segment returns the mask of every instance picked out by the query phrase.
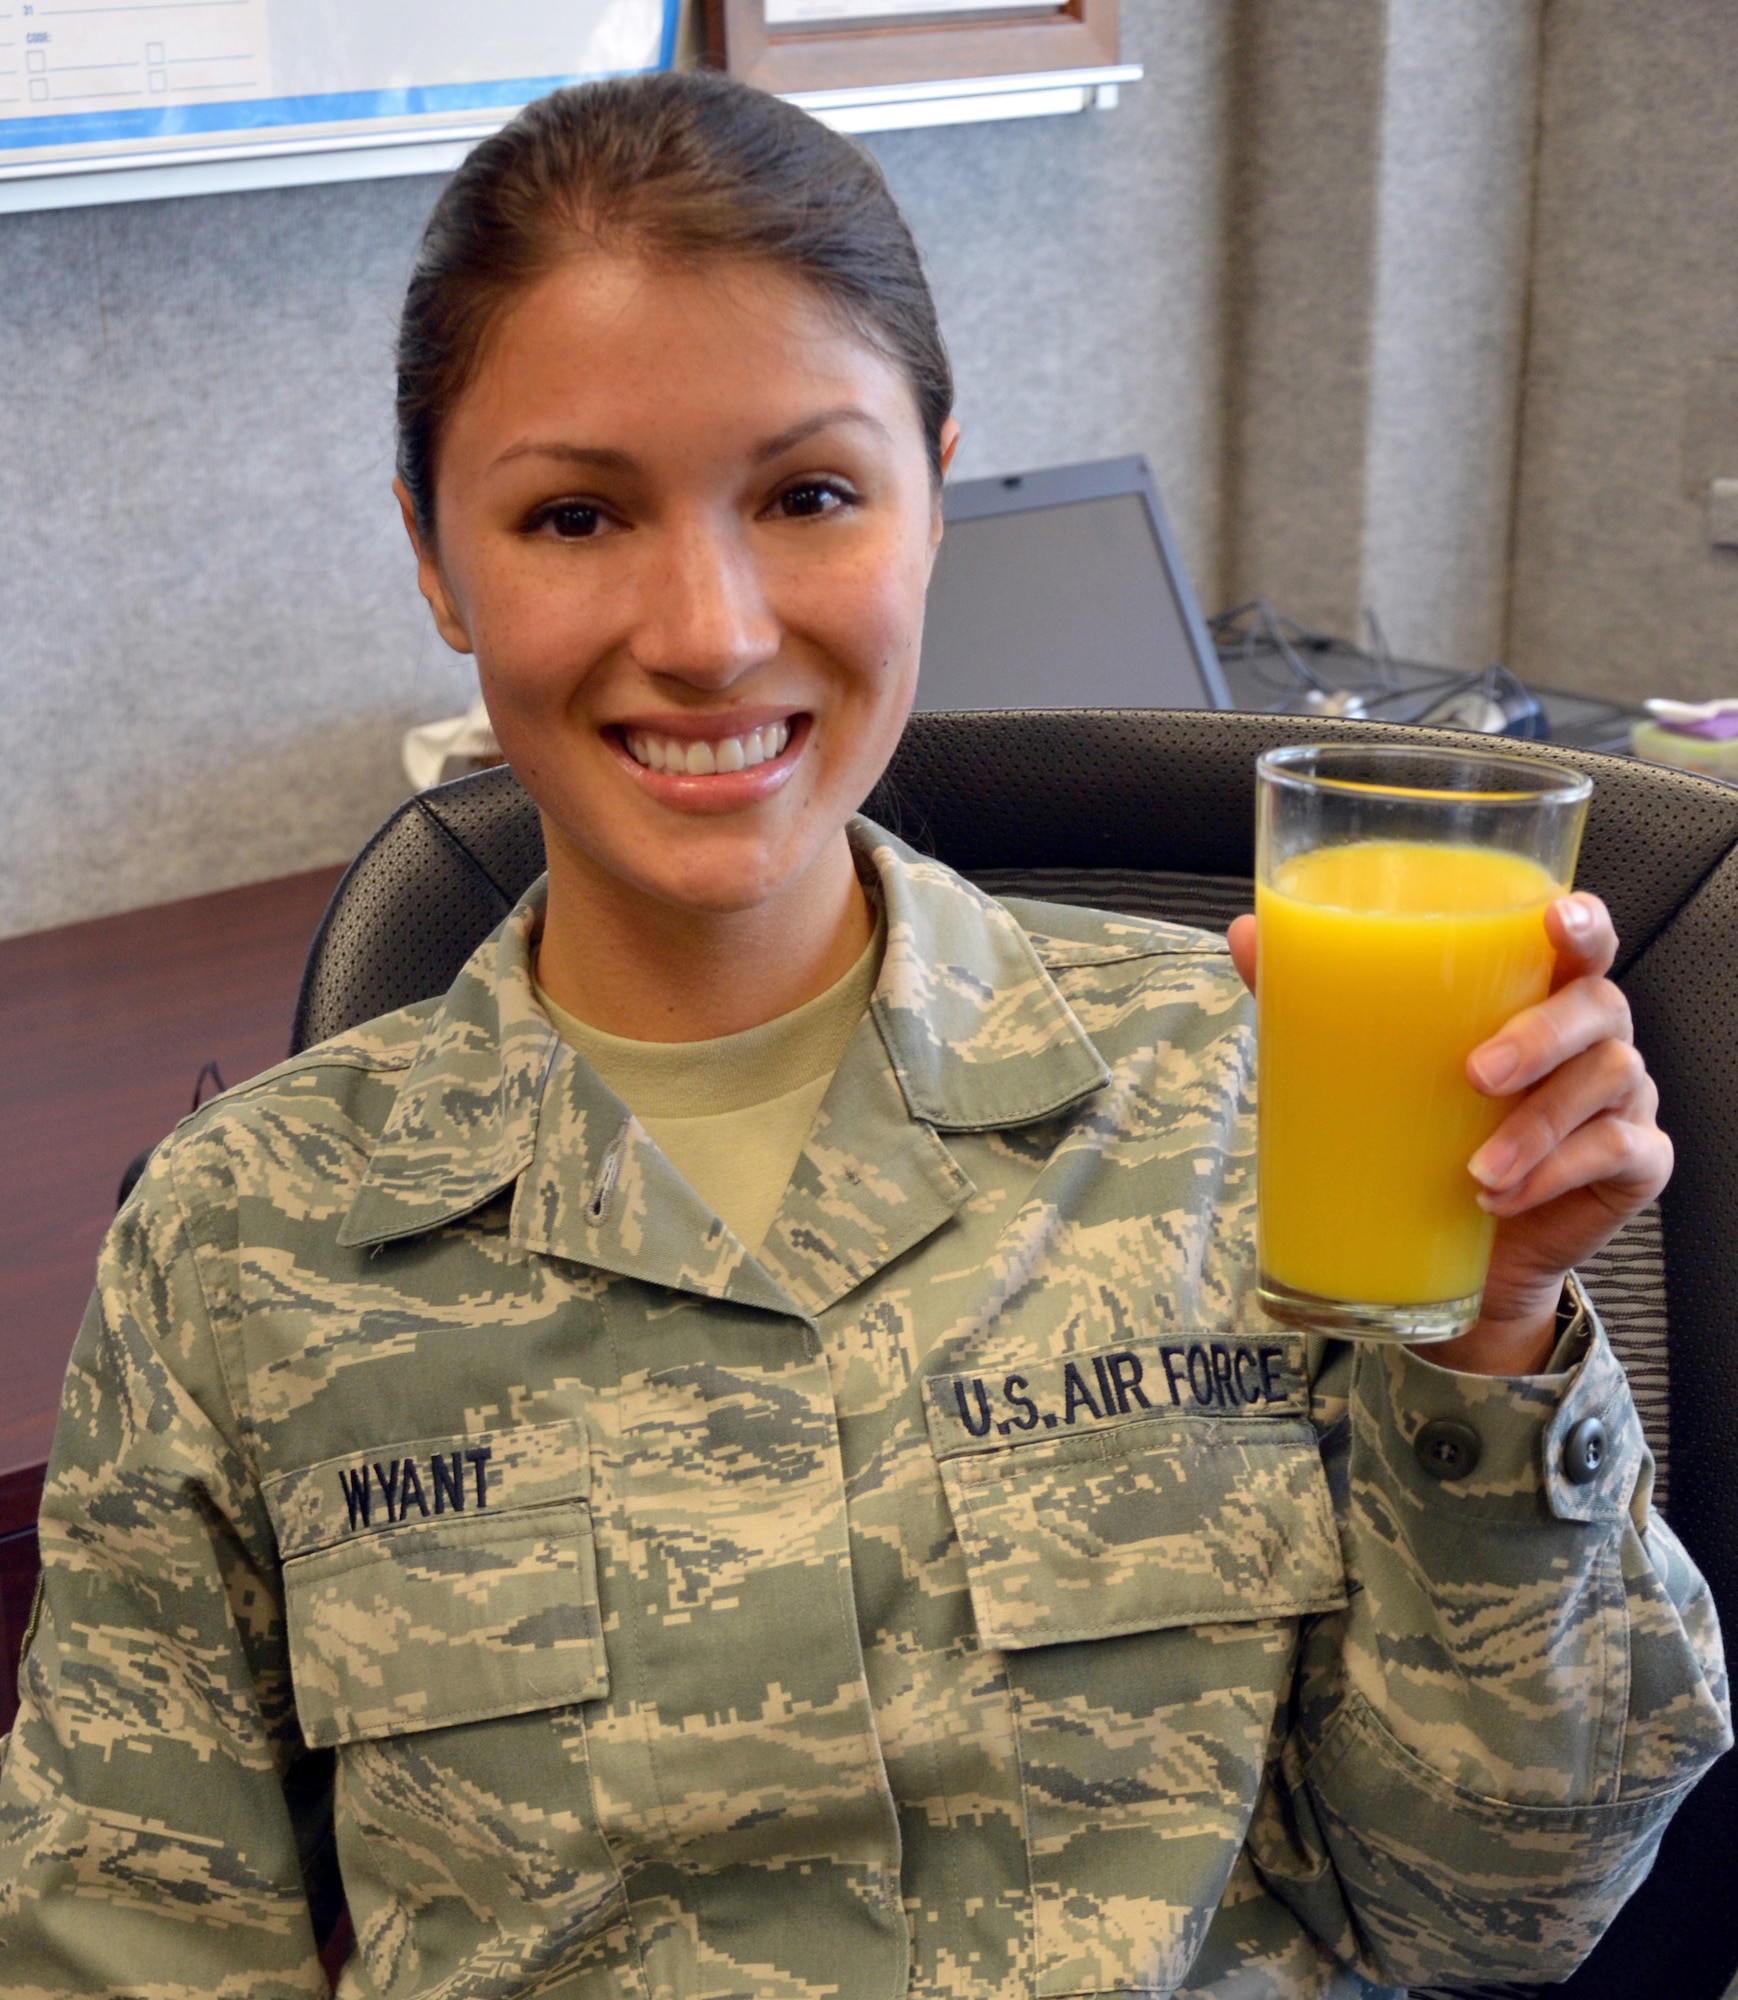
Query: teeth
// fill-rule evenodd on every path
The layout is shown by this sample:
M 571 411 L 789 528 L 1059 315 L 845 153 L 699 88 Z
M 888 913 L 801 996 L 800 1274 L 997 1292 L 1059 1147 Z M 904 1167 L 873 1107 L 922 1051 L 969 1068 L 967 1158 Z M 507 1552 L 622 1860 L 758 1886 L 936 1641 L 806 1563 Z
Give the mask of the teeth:
M 790 726 L 781 721 L 739 736 L 728 736 L 715 741 L 668 739 L 633 731 L 625 737 L 628 750 L 638 763 L 651 770 L 696 775 L 737 772 L 777 758 L 789 744 Z

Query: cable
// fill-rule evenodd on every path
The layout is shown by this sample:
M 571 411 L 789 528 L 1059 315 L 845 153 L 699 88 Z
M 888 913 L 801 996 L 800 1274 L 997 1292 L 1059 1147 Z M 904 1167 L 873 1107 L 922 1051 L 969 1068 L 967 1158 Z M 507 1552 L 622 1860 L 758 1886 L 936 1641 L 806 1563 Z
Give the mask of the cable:
M 1220 613 L 1207 622 L 1222 664 L 1240 666 L 1272 700 L 1265 712 L 1318 714 L 1460 728 L 1536 741 L 1550 733 L 1542 703 L 1514 673 L 1498 662 L 1471 673 L 1397 659 L 1373 606 L 1363 612 L 1371 644 L 1367 651 L 1342 638 L 1312 630 L 1278 614 L 1266 600 L 1255 598 Z M 1612 704 L 1614 719 L 1622 714 L 1620 705 Z

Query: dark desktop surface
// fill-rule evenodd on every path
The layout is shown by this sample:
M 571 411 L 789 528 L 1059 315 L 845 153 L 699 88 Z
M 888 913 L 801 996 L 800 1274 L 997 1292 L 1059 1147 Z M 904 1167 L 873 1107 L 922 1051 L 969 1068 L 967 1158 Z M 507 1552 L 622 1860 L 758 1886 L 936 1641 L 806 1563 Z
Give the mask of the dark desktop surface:
M 0 1734 L 9 1727 L 15 1706 L 14 1666 L 29 1615 L 37 1566 L 35 1520 L 66 1362 L 94 1278 L 98 1246 L 114 1214 L 120 1173 L 141 1147 L 153 1144 L 187 1112 L 202 1064 L 213 1060 L 232 1084 L 283 1058 L 298 986 L 311 937 L 340 871 L 328 868 L 0 941 L 0 1042 L 10 1059 L 0 1074 L 0 1664 Z
M 1561 745 L 1617 754 L 1631 754 L 1630 723 L 1646 716 L 1644 710 L 1555 690 L 1536 687 L 1532 690 L 1544 706 L 1550 730 L 1550 740 Z
M 1304 653 L 1310 671 L 1331 690 L 1360 694 L 1371 719 L 1389 721 L 1418 720 L 1413 712 L 1467 678 L 1450 670 L 1393 658 L 1378 662 L 1367 655 L 1338 651 Z M 1646 712 L 1608 700 L 1528 685 L 1544 710 L 1548 740 L 1560 746 L 1614 754 L 1630 753 L 1630 724 Z M 1310 689 L 1276 651 L 1250 653 L 1222 645 L 1219 659 L 1236 709 L 1301 715 L 1329 712 L 1319 692 Z

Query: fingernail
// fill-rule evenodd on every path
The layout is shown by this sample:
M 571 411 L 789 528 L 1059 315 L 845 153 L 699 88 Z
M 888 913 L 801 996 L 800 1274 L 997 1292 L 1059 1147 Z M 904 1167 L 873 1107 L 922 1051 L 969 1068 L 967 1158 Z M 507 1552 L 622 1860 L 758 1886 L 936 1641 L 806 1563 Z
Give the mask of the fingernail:
M 1472 1065 L 1477 1079 L 1487 1090 L 1500 1091 L 1519 1068 L 1519 1055 L 1512 1046 L 1499 1043 L 1474 1056 Z
M 1591 933 L 1595 924 L 1594 912 L 1586 902 L 1578 897 L 1571 896 L 1561 900 L 1559 906 L 1560 917 L 1564 927 L 1572 936 L 1583 936 Z
M 1498 1137 L 1491 1140 L 1474 1155 L 1469 1163 L 1469 1172 L 1487 1189 L 1497 1189 L 1506 1181 L 1516 1161 L 1518 1148 L 1512 1140 Z

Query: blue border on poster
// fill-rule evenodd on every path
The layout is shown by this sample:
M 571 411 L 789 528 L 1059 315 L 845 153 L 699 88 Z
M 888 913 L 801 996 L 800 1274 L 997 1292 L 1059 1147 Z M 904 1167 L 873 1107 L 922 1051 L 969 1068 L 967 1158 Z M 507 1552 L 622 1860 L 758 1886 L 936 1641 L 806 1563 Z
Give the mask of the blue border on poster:
M 578 74 L 274 98 L 132 111 L 0 119 L 0 157 L 9 151 L 133 141 L 240 135 L 348 122 L 377 121 L 491 110 L 510 110 L 560 87 L 587 80 Z M 680 0 L 665 0 L 658 68 L 669 69 L 674 59 Z M 65 157 L 43 165 L 65 166 Z M 439 138 L 438 128 L 430 128 L 429 138 Z M 365 144 L 365 131 L 354 136 Z

